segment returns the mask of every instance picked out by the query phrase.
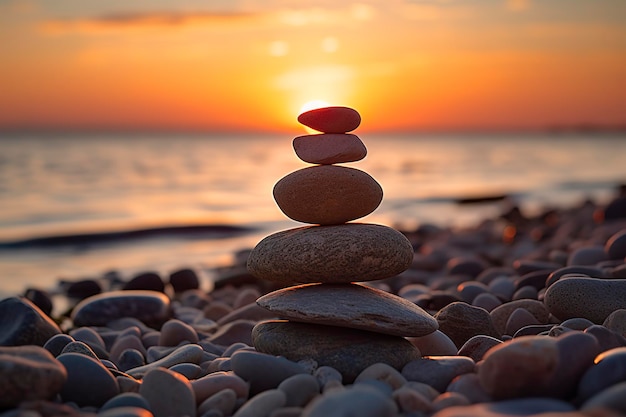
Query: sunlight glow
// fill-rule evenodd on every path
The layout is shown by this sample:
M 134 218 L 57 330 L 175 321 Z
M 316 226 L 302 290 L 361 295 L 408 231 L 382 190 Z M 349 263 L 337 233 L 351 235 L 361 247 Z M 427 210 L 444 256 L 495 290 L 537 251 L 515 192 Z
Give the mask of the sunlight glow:
M 329 106 L 329 103 L 323 100 L 315 99 L 316 100 L 311 100 L 303 104 L 300 109 L 299 114 L 315 109 Z

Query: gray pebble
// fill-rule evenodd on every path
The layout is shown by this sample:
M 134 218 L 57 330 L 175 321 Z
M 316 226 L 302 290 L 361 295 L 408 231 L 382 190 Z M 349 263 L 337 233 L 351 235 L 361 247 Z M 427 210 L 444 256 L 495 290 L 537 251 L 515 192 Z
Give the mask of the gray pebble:
M 307 406 L 303 412 L 302 417 L 344 417 L 348 416 L 371 417 L 390 417 L 395 416 L 398 411 L 396 403 L 390 397 L 386 396 L 376 389 L 365 385 L 358 385 L 348 389 L 335 391 L 330 391 L 318 397 Z

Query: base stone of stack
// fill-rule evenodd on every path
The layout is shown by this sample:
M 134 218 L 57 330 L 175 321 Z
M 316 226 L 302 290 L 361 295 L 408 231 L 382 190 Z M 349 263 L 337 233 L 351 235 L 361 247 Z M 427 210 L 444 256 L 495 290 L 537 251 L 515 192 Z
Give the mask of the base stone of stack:
M 336 226 L 312 226 L 290 229 L 267 236 L 251 251 L 248 260 L 248 270 L 257 277 L 285 285 L 292 285 L 302 283 L 343 283 L 378 280 L 394 276 L 408 269 L 413 259 L 413 249 L 411 244 L 403 234 L 392 228 L 374 224 L 350 223 Z
M 276 320 L 258 323 L 252 331 L 252 340 L 257 351 L 278 356 L 282 356 L 293 361 L 312 359 L 316 361 L 319 366 L 329 366 L 334 368 L 342 374 L 344 383 L 352 383 L 361 371 L 376 363 L 385 363 L 399 370 L 408 363 L 421 357 L 420 351 L 404 338 L 372 332 L 332 326 L 293 322 L 284 320 Z
M 258 298 L 257 304 L 271 311 L 279 317 L 299 322 L 330 325 L 358 329 L 399 336 L 425 336 L 437 330 L 438 324 L 434 317 L 410 301 L 387 292 L 357 284 L 304 284 L 275 291 Z

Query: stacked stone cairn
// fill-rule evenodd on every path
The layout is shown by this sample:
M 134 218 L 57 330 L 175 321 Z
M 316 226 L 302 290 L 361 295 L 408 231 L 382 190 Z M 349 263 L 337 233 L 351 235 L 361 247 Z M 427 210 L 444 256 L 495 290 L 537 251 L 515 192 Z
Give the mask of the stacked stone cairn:
M 366 367 L 381 362 L 400 370 L 406 363 L 421 357 L 420 351 L 405 338 L 424 336 L 438 330 L 437 321 L 414 303 L 385 291 L 359 283 L 380 280 L 394 276 L 408 269 L 413 259 L 413 249 L 407 238 L 395 229 L 381 225 L 351 222 L 372 213 L 382 201 L 383 191 L 378 182 L 364 171 L 340 165 L 361 160 L 367 155 L 366 147 L 358 136 L 349 133 L 359 126 L 361 118 L 358 112 L 348 107 L 326 107 L 302 113 L 297 119 L 300 123 L 322 133 L 296 137 L 293 141 L 294 152 L 302 161 L 315 165 L 292 172 L 278 181 L 273 190 L 275 201 L 287 217 L 310 225 L 282 231 L 266 237 L 250 252 L 247 267 L 254 276 L 274 282 L 283 288 L 260 297 L 256 302 L 282 319 L 260 322 L 253 329 L 252 340 L 256 350 L 295 361 L 314 360 L 318 366 L 331 366 L 342 374 L 344 382 L 351 382 Z

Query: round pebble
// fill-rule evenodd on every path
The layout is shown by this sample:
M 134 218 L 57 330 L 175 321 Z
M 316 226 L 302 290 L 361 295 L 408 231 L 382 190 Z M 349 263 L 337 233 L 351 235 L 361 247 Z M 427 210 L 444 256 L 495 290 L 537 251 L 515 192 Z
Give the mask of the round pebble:
M 238 351 L 232 355 L 231 360 L 232 370 L 239 376 L 250 383 L 250 391 L 253 396 L 262 391 L 275 388 L 286 379 L 294 375 L 306 373 L 306 370 L 300 365 L 294 361 L 261 352 L 247 351 Z
M 383 394 L 375 388 L 365 385 L 358 385 L 348 389 L 332 391 L 318 397 L 309 404 L 302 413 L 302 417 L 343 417 L 348 416 L 371 417 L 390 417 L 395 416 L 398 411 L 396 403 L 389 397 Z
M 168 369 L 160 368 L 156 368 L 149 371 L 144 377 L 138 392 L 148 403 L 155 417 L 185 416 L 192 417 L 196 417 L 196 400 L 190 383 L 185 377 Z
M 67 353 L 59 355 L 57 359 L 66 368 L 68 377 L 60 392 L 61 398 L 66 402 L 70 401 L 74 402 L 80 406 L 91 406 L 100 407 L 107 401 L 119 393 L 120 391 L 117 381 L 107 368 L 98 361 L 86 355 L 75 353 Z
M 0 346 L 9 346 L 34 345 L 43 346 L 52 336 L 62 333 L 57 324 L 34 304 L 26 298 L 10 297 L 0 301 Z
M 310 224 L 333 225 L 340 224 L 363 217 L 373 212 L 381 203 L 383 195 L 383 190 L 376 180 L 363 171 L 343 166 L 329 165 L 319 165 L 301 169 L 291 173 L 279 180 L 274 187 L 273 194 L 277 204 L 284 214 L 294 220 Z
M 296 154 L 302 161 L 314 164 L 335 164 L 353 162 L 361 160 L 367 155 L 367 149 L 359 137 L 351 134 L 319 134 L 317 135 L 308 135 L 296 137 L 293 141 L 293 147 Z
M 500 334 L 494 326 L 490 314 L 485 310 L 481 308 L 472 306 L 463 302 L 453 302 L 440 310 L 435 316 L 440 330 L 448 336 L 454 343 L 458 350 L 467 340 L 476 335 L 484 335 L 499 338 Z
M 436 390 L 443 393 L 452 380 L 458 376 L 467 373 L 471 373 L 475 371 L 475 363 L 471 358 L 463 356 L 433 356 L 417 359 L 406 364 L 402 369 L 402 375 L 409 381 L 416 381 L 425 383 L 431 386 Z
M 311 110 L 301 113 L 297 119 L 300 123 L 310 128 L 320 132 L 329 133 L 344 133 L 349 132 L 357 128 L 360 124 L 361 118 L 358 112 L 352 108 L 341 106 L 330 106 Z

